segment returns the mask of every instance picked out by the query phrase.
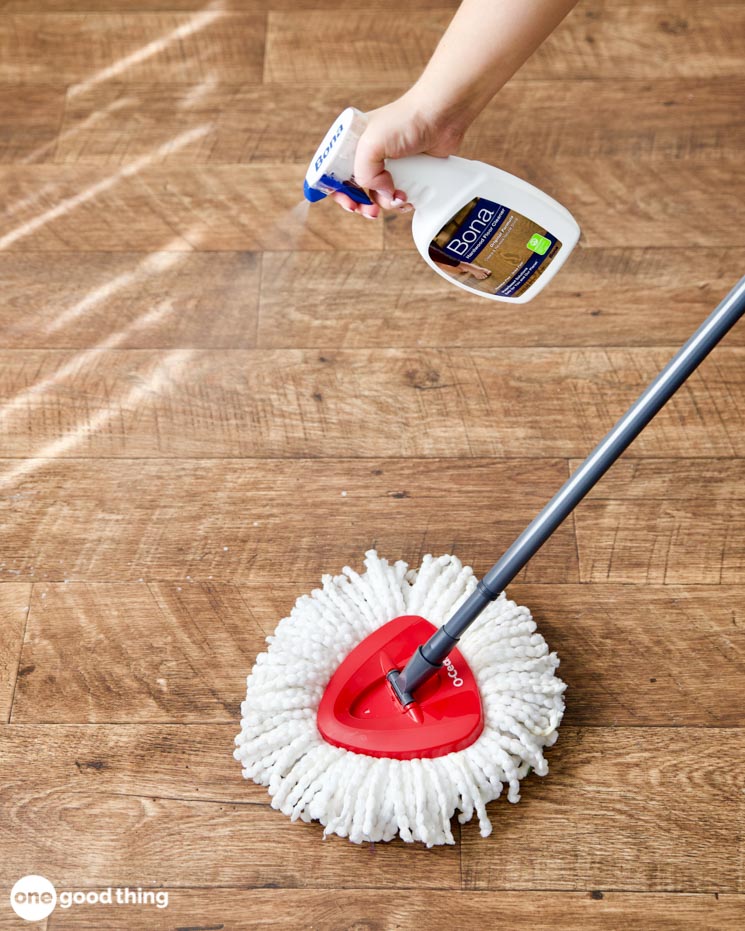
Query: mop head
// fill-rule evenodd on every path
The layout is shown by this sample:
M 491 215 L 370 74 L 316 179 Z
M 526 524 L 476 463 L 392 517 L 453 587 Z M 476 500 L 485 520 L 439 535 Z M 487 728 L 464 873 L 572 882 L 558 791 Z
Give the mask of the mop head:
M 484 727 L 479 737 L 465 749 L 435 758 L 401 760 L 367 756 L 327 744 L 317 729 L 316 716 L 326 686 L 342 660 L 370 633 L 400 615 L 415 613 L 439 628 L 476 587 L 474 573 L 454 556 L 425 557 L 419 570 L 411 570 L 401 560 L 392 565 L 369 550 L 362 575 L 346 566 L 341 576 L 323 576 L 322 588 L 298 599 L 289 616 L 280 622 L 248 678 L 235 757 L 242 765 L 244 777 L 268 788 L 273 807 L 293 819 L 320 821 L 326 834 L 336 834 L 357 843 L 388 841 L 399 835 L 405 842 L 419 841 L 429 846 L 454 842 L 450 820 L 457 811 L 462 824 L 477 814 L 482 837 L 492 832 L 485 805 L 500 796 L 504 784 L 510 802 L 519 802 L 520 781 L 532 770 L 543 777 L 549 771 L 542 749 L 555 743 L 564 708 L 564 683 L 554 674 L 560 662 L 540 635 L 528 610 L 502 595 L 489 605 L 464 635 L 458 646 L 476 678 L 484 710 Z

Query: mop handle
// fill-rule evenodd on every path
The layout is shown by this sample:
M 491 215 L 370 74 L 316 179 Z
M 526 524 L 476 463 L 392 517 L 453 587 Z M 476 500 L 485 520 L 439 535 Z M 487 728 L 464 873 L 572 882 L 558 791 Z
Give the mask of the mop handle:
M 443 627 L 418 649 L 401 675 L 401 689 L 411 693 L 436 670 L 464 632 L 490 602 L 496 599 L 499 595 L 646 426 L 745 312 L 745 276 L 723 300 L 549 502 L 477 585 L 475 590 Z

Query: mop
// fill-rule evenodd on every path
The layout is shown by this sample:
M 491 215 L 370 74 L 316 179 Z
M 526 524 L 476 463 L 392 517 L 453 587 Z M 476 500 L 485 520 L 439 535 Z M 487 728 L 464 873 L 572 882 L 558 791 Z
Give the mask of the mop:
M 484 838 L 492 831 L 486 806 L 506 789 L 509 802 L 519 801 L 520 781 L 532 770 L 542 777 L 549 772 L 543 750 L 555 743 L 564 708 L 564 685 L 556 675 L 559 660 L 548 648 L 528 610 L 507 599 L 504 589 L 745 312 L 745 277 L 719 305 L 480 582 L 455 556 L 426 557 L 416 572 L 400 561 L 392 564 L 368 551 L 362 575 L 347 566 L 339 576 L 324 576 L 321 588 L 299 598 L 289 616 L 280 622 L 249 676 L 234 757 L 241 763 L 244 777 L 268 788 L 272 806 L 294 820 L 321 822 L 325 831 L 358 843 L 390 840 L 397 836 L 431 846 L 454 842 L 450 819 L 466 823 L 476 814 Z

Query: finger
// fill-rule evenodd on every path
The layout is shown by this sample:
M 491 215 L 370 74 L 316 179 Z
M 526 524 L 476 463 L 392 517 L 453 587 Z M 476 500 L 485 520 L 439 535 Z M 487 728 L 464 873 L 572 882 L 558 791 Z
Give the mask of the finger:
M 374 219 L 380 214 L 380 207 L 375 204 L 370 205 L 360 204 L 347 195 L 341 192 L 336 192 L 328 195 L 346 211 L 356 213 L 368 219 Z
M 376 219 L 380 214 L 380 206 L 376 203 L 369 205 L 359 205 L 356 212 L 368 219 Z
M 329 195 L 336 203 L 349 212 L 356 212 L 360 205 L 347 195 L 341 192 L 336 192 Z
M 391 176 L 385 167 L 385 153 L 384 148 L 380 143 L 367 139 L 365 132 L 360 138 L 355 156 L 354 169 L 355 181 L 362 187 L 387 196 L 390 200 L 394 194 L 395 186 Z
M 394 192 L 395 196 L 392 198 L 387 195 L 374 191 L 370 191 L 370 196 L 374 203 L 387 210 L 391 210 L 398 213 L 405 213 L 413 210 L 413 206 L 406 200 L 406 196 L 403 192 L 399 191 Z

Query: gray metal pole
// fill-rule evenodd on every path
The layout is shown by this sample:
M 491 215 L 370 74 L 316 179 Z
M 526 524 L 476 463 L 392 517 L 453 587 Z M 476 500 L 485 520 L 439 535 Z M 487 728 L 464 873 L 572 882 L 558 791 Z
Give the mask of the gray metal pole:
M 392 673 L 389 677 L 400 700 L 405 704 L 412 700 L 412 694 L 420 685 L 434 674 L 465 631 L 491 601 L 495 600 L 558 527 L 733 326 L 745 312 L 745 276 L 729 293 L 556 494 L 478 584 L 476 589 L 446 624 L 418 649 L 401 673 Z

